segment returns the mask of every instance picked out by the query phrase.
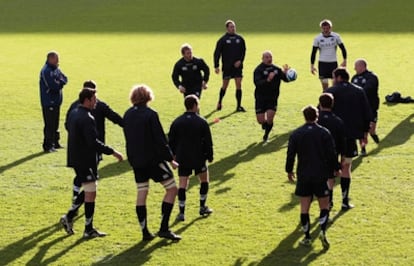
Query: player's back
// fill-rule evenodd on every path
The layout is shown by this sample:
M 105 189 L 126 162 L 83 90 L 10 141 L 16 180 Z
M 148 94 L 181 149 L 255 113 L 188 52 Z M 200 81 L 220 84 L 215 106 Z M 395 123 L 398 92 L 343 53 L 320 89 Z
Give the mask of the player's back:
M 132 167 L 146 167 L 158 163 L 163 160 L 171 161 L 172 160 L 162 127 L 159 121 L 158 114 L 150 108 L 146 106 L 135 105 L 127 110 L 124 116 L 124 133 L 126 141 L 126 147 L 128 159 Z
M 370 108 L 364 92 L 360 87 L 348 82 L 340 82 L 332 87 L 328 88 L 326 92 L 333 94 L 335 101 L 332 111 L 338 116 L 342 119 L 345 125 L 346 137 L 356 139 L 362 139 L 364 136 L 364 132 L 368 129 L 369 125 L 369 121 L 371 118 L 371 113 Z
M 328 164 L 332 159 L 327 157 L 333 154 L 330 154 L 325 151 L 330 148 L 331 153 L 333 153 L 333 141 L 327 129 L 315 123 L 307 123 L 293 132 L 289 142 L 290 148 L 293 148 L 296 152 L 298 157 L 297 172 L 297 178 L 307 182 L 320 182 L 325 180 L 332 174 L 334 166 Z
M 209 128 L 207 122 L 197 114 L 193 112 L 186 112 L 176 119 L 171 126 L 169 134 L 169 143 L 176 157 L 176 161 L 182 166 L 191 167 L 199 166 L 199 164 L 207 159 L 205 152 L 205 145 L 211 145 L 211 138 Z

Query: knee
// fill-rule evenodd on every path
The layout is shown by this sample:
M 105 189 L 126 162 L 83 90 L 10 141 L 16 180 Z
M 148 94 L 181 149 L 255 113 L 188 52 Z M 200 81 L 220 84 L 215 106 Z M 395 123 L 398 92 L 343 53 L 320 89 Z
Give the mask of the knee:
M 257 117 L 257 120 L 258 124 L 263 124 L 265 121 L 264 117 Z
M 172 196 L 174 197 L 178 194 L 178 190 L 176 186 L 172 187 L 168 189 L 167 190 L 167 194 Z
M 172 178 L 163 183 L 163 185 L 166 190 L 167 195 L 169 195 L 173 196 L 177 195 L 177 190 L 178 192 L 177 186 L 174 179 Z

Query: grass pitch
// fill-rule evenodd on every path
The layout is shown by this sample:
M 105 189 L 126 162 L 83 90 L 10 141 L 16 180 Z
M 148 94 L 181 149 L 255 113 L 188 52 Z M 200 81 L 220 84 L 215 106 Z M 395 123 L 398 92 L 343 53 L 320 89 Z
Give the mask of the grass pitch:
M 194 2 L 178 1 L 172 6 L 165 1 L 155 1 L 151 4 L 141 1 L 64 1 L 49 7 L 48 16 L 43 16 L 46 0 L 28 4 L 24 1 L 2 1 L 0 5 L 2 12 L 0 42 L 3 51 L 0 55 L 1 85 L 0 156 L 0 223 L 2 231 L 0 238 L 0 265 L 29 265 L 142 265 L 409 265 L 414 263 L 412 208 L 413 195 L 413 114 L 411 105 L 380 105 L 378 131 L 381 141 L 379 145 L 370 142 L 367 149 L 369 156 L 355 159 L 351 195 L 356 208 L 344 214 L 339 211 L 340 188 L 335 191 L 335 206 L 332 214 L 333 222 L 328 231 L 331 247 L 327 252 L 317 240 L 311 248 L 300 247 L 299 208 L 293 185 L 288 183 L 284 169 L 287 140 L 291 131 L 303 123 L 300 109 L 306 104 L 316 104 L 320 91 L 319 81 L 309 73 L 309 57 L 313 38 L 318 32 L 317 23 L 326 16 L 334 21 L 334 30 L 340 33 L 349 52 L 348 68 L 352 74 L 352 62 L 359 57 L 365 57 L 380 79 L 380 99 L 398 89 L 404 96 L 411 95 L 412 69 L 410 55 L 414 53 L 411 17 L 412 4 L 401 1 L 366 1 L 362 3 L 350 0 L 346 7 L 315 1 L 304 4 L 300 1 L 290 1 L 289 4 L 245 1 L 232 2 L 206 1 Z M 53 154 L 42 154 L 41 147 L 43 126 L 38 93 L 38 75 L 48 49 L 60 51 L 62 71 L 69 77 L 69 84 L 65 87 L 61 118 L 62 144 L 66 139 L 63 124 L 64 113 L 76 96 L 84 79 L 95 79 L 99 87 L 99 96 L 121 114 L 129 107 L 128 94 L 132 84 L 145 83 L 154 89 L 155 101 L 150 105 L 158 111 L 166 132 L 174 118 L 184 111 L 181 97 L 173 86 L 170 76 L 174 62 L 180 57 L 179 46 L 186 41 L 193 45 L 195 55 L 204 58 L 211 68 L 214 45 L 223 32 L 223 21 L 229 17 L 234 18 L 247 44 L 243 89 L 243 103 L 248 113 L 235 113 L 234 83 L 229 87 L 222 112 L 214 112 L 221 78 L 213 73 L 201 100 L 201 112 L 211 124 L 216 160 L 210 165 L 211 183 L 208 203 L 215 211 L 209 218 L 201 219 L 198 215 L 198 181 L 193 177 L 188 193 L 186 222 L 173 224 L 177 208 L 173 212 L 171 228 L 184 236 L 179 244 L 157 239 L 149 243 L 142 243 L 134 208 L 136 191 L 132 172 L 127 162 L 118 163 L 111 157 L 106 157 L 100 166 L 100 181 L 95 218 L 96 227 L 110 234 L 106 238 L 81 241 L 84 217 L 75 222 L 76 235 L 68 237 L 57 225 L 58 219 L 69 208 L 73 171 L 65 167 L 66 150 Z M 287 63 L 298 71 L 298 80 L 281 86 L 278 111 L 268 145 L 261 145 L 262 131 L 255 121 L 252 73 L 264 49 L 273 50 L 275 64 Z M 163 188 L 151 182 L 148 210 L 149 227 L 155 233 L 158 229 Z M 124 152 L 124 140 L 121 128 L 107 123 L 107 143 Z M 311 209 L 312 237 L 318 234 L 317 207 L 315 203 Z M 220 118 L 220 123 L 212 123 L 215 118 Z

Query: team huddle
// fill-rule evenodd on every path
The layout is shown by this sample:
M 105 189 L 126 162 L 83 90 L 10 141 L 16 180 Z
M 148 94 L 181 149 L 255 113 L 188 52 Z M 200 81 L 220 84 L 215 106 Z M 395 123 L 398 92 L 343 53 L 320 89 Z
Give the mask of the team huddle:
M 199 215 L 207 216 L 214 212 L 206 204 L 209 187 L 209 175 L 208 164 L 214 161 L 213 143 L 209 125 L 205 119 L 199 115 L 199 103 L 203 90 L 207 89 L 210 76 L 210 69 L 203 59 L 193 56 L 191 44 L 181 45 L 181 57 L 175 64 L 171 76 L 173 84 L 184 97 L 185 112 L 174 120 L 166 136 L 157 112 L 150 108 L 149 104 L 154 98 L 151 88 L 143 84 L 134 86 L 130 93 L 131 107 L 121 116 L 96 97 L 97 85 L 93 80 L 85 81 L 77 99 L 70 107 L 66 114 L 65 127 L 68 133 L 67 156 L 67 166 L 74 169 L 72 203 L 66 214 L 60 218 L 60 222 L 67 234 L 74 234 L 73 223 L 80 207 L 84 204 L 85 220 L 84 238 L 102 237 L 107 234 L 97 230 L 93 224 L 98 177 L 98 166 L 103 154 L 112 155 L 121 162 L 125 156 L 105 143 L 105 118 L 123 128 L 127 157 L 133 172 L 137 188 L 136 213 L 144 241 L 150 241 L 157 236 L 179 242 L 181 237 L 170 230 L 169 223 L 176 196 L 178 200 L 179 210 L 176 221 L 185 221 L 186 193 L 192 173 L 199 176 Z M 291 133 L 288 145 L 285 169 L 291 182 L 296 181 L 295 194 L 300 197 L 300 219 L 305 237 L 300 243 L 311 246 L 309 209 L 314 195 L 318 199 L 320 210 L 319 220 L 321 229 L 319 236 L 325 249 L 330 247 L 326 235 L 329 213 L 333 206 L 333 192 L 335 177 L 339 177 L 342 194 L 341 210 L 346 211 L 354 207 L 349 201 L 352 158 L 358 155 L 357 141 L 359 141 L 362 155 L 366 154 L 369 133 L 377 144 L 379 139 L 376 133 L 379 102 L 378 93 L 378 77 L 367 69 L 367 61 L 359 58 L 355 63 L 356 74 L 351 78 L 346 68 L 347 51 L 339 35 L 332 31 L 332 22 L 324 19 L 320 24 L 321 32 L 314 40 L 311 55 L 311 74 L 319 74 L 323 90 L 318 107 L 308 106 L 302 110 L 306 123 Z M 290 82 L 296 80 L 287 73 L 292 70 L 287 64 L 280 67 L 274 64 L 272 52 L 266 49 L 262 54 L 262 62 L 253 70 L 256 120 L 264 131 L 263 140 L 266 144 L 273 126 L 278 104 L 281 81 Z M 62 90 L 68 80 L 59 67 L 59 57 L 56 51 L 47 53 L 47 61 L 40 73 L 40 92 L 44 125 L 43 151 L 54 152 L 60 148 L 59 119 L 62 100 Z M 242 36 L 236 33 L 236 23 L 229 19 L 225 24 L 226 32 L 217 42 L 213 56 L 215 73 L 219 74 L 221 61 L 222 83 L 216 108 L 218 112 L 224 107 L 222 102 L 231 79 L 235 80 L 236 112 L 247 112 L 242 105 L 242 90 L 243 64 L 246 52 L 246 45 Z M 161 221 L 158 233 L 154 235 L 148 227 L 146 202 L 151 179 L 164 187 L 165 191 L 161 206 Z M 336 47 L 341 49 L 344 60 L 338 69 Z M 178 170 L 179 181 L 177 185 L 171 168 Z M 316 55 L 319 50 L 318 70 L 315 66 Z M 293 169 L 297 158 L 296 174 Z M 333 84 L 329 87 L 329 79 L 333 79 Z

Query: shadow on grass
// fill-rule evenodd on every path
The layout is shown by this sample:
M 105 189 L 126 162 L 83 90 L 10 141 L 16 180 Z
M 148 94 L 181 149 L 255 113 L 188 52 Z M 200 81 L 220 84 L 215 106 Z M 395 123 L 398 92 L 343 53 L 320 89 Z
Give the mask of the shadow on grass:
M 320 250 L 315 250 L 315 243 L 310 247 L 302 246 L 297 242 L 304 237 L 300 224 L 299 223 L 292 233 L 282 240 L 276 248 L 260 261 L 251 263 L 248 265 L 308 265 L 318 258 L 320 256 L 328 252 L 329 249 L 324 249 L 320 243 Z M 320 231 L 319 226 L 318 218 L 316 218 L 311 226 L 312 230 L 311 235 L 313 242 L 318 241 L 318 235 Z M 348 212 L 341 212 L 335 214 L 331 219 L 330 223 L 328 224 L 328 228 L 334 224 L 336 220 Z M 246 259 L 240 258 L 233 265 L 240 265 Z M 316 200 L 313 204 L 316 208 L 317 205 Z M 329 237 L 329 231 L 327 231 L 328 235 Z
M 283 133 L 283 134 L 275 136 L 269 139 L 268 143 L 264 144 L 262 142 L 258 143 L 252 143 L 244 149 L 239 151 L 236 153 L 222 159 L 209 165 L 209 170 L 211 174 L 210 187 L 218 187 L 230 179 L 234 177 L 234 173 L 228 172 L 239 164 L 254 160 L 257 156 L 275 151 L 283 147 L 287 142 L 290 133 Z M 100 179 L 104 179 L 122 174 L 132 170 L 127 160 L 111 163 L 106 165 L 98 170 Z M 193 186 L 198 184 L 197 178 L 192 177 L 190 180 L 189 189 Z M 216 191 L 216 194 L 224 193 L 232 189 L 223 187 Z M 223 117 L 225 118 L 235 113 L 234 112 Z
M 35 266 L 40 265 L 49 265 L 54 262 L 58 261 L 59 258 L 63 256 L 72 249 L 82 243 L 88 240 L 81 238 L 69 246 L 62 250 L 56 254 L 44 260 L 43 260 L 46 255 L 46 254 L 51 247 L 66 238 L 70 236 L 68 235 L 64 235 L 49 242 L 39 247 L 39 252 L 25 265 L 31 265 Z
M 291 196 L 291 201 L 281 206 L 278 210 L 280 212 L 286 212 L 292 210 L 295 206 L 299 204 L 299 197 L 294 194 L 296 193 L 292 192 L 290 196 Z M 294 191 L 295 187 L 294 189 L 295 184 L 293 184 L 287 181 L 286 183 L 292 185 L 292 190 Z
M 116 161 L 112 163 L 106 165 L 101 168 L 98 169 L 99 178 L 100 180 L 123 174 L 129 171 L 133 171 L 127 159 L 126 159 L 121 162 Z
M 228 114 L 216 117 L 215 119 L 219 119 L 218 122 L 225 119 L 237 113 L 235 110 L 234 112 L 228 113 Z M 208 114 L 204 117 L 206 120 L 212 116 L 214 114 L 220 111 L 214 110 Z M 208 122 L 209 126 L 211 126 L 215 124 L 216 123 L 218 123 L 214 121 L 211 122 Z
M 68 251 L 80 243 L 82 239 L 79 240 L 69 247 L 57 254 L 51 257 L 44 261 L 42 261 L 49 249 L 54 245 L 58 243 L 69 236 L 62 229 L 60 223 L 57 223 L 39 230 L 17 241 L 6 246 L 2 249 L 0 251 L 1 264 L 4 265 L 11 263 L 25 254 L 25 253 L 35 249 L 39 250 L 34 256 L 26 265 L 48 265 L 51 263 L 56 261 Z M 38 246 L 39 243 L 52 236 L 58 232 L 65 234 L 57 238 L 55 238 L 51 241 L 46 243 L 39 247 Z M 79 216 L 74 219 L 76 220 L 80 218 Z
M 414 119 L 414 113 L 408 116 L 392 129 L 392 131 L 383 138 L 377 146 L 376 148 L 369 152 L 368 156 L 372 156 L 379 153 L 385 149 L 397 146 L 402 145 L 407 142 L 414 133 L 414 121 L 410 121 Z M 286 203 L 279 208 L 279 211 L 283 212 L 288 211 L 294 208 L 299 202 L 296 198 L 294 194 L 295 193 L 291 193 L 291 202 Z M 352 171 L 355 171 L 360 165 L 366 157 L 364 156 L 360 156 L 353 159 L 352 164 Z M 338 178 L 336 178 L 335 187 L 341 183 L 338 182 Z
M 209 170 L 211 174 L 210 187 L 220 188 L 214 193 L 219 194 L 224 193 L 232 189 L 229 187 L 221 187 L 223 184 L 235 176 L 235 174 L 229 171 L 235 168 L 240 164 L 248 162 L 254 160 L 257 156 L 268 153 L 273 152 L 279 149 L 288 142 L 288 138 L 290 133 L 283 133 L 283 134 L 274 136 L 274 137 L 269 139 L 269 142 L 265 144 L 261 142 L 259 143 L 252 143 L 242 150 L 241 150 L 236 153 L 222 159 L 209 165 Z M 189 188 L 196 183 L 197 182 L 190 182 Z
M 298 224 L 296 228 L 284 239 L 278 244 L 278 246 L 260 261 L 251 263 L 248 265 L 307 265 L 316 259 L 321 255 L 326 253 L 328 251 L 321 247 L 321 250 L 317 251 L 314 248 L 315 243 L 311 247 L 302 246 L 297 242 L 304 237 L 300 224 Z M 310 227 L 315 229 L 310 233 L 313 240 L 317 239 L 317 236 L 319 232 L 318 220 L 316 218 Z M 238 265 L 236 261 L 236 265 Z
M 377 145 L 377 147 L 369 152 L 368 155 L 369 156 L 377 155 L 385 149 L 397 146 L 402 145 L 407 142 L 414 133 L 414 122 L 412 121 L 414 118 L 414 113 L 408 116 L 392 129 L 390 133 L 389 133 L 382 139 L 380 141 Z M 352 169 L 354 170 L 359 167 L 359 166 L 363 161 L 365 157 L 361 156 L 355 159 L 354 158 L 352 165 Z
M 115 256 L 110 255 L 104 258 L 100 261 L 92 265 L 108 264 L 115 265 L 143 265 L 151 259 L 151 254 L 156 250 L 163 247 L 174 244 L 179 244 L 179 242 L 169 241 L 171 240 L 162 239 L 157 242 L 156 243 L 157 239 L 152 240 L 152 242 L 142 241 L 133 246 L 119 254 Z M 198 221 L 206 218 L 198 217 L 193 220 L 187 224 L 186 224 L 177 230 L 176 229 L 174 233 L 181 234 Z M 185 235 L 183 239 L 185 240 Z M 152 243 L 156 242 L 155 244 Z
M 28 155 L 15 161 L 5 165 L 1 166 L 0 167 L 0 174 L 7 170 L 8 170 L 19 165 L 36 158 L 48 154 L 46 153 L 42 151 L 43 152 L 40 152 Z

